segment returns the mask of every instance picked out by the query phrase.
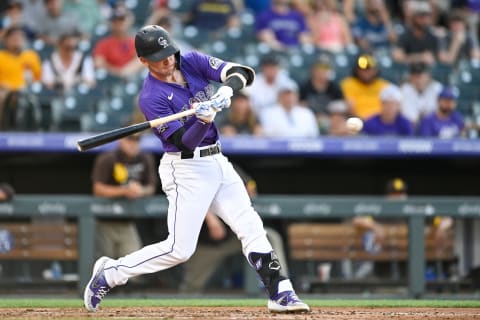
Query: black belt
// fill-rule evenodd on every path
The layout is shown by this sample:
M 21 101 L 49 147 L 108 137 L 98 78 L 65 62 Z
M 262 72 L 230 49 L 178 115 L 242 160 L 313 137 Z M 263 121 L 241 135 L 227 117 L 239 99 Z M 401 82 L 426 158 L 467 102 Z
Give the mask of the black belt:
M 218 145 L 213 145 L 206 148 L 200 150 L 200 157 L 203 157 L 217 154 L 221 153 L 221 149 L 220 145 L 216 144 Z M 181 159 L 190 159 L 194 157 L 194 153 L 191 152 L 189 153 L 182 152 L 181 155 Z

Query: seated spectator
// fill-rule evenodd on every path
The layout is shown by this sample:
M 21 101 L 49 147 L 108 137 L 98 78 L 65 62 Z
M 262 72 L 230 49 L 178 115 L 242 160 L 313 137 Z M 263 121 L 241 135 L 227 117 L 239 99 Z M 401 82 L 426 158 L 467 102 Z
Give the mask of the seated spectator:
M 222 30 L 227 30 L 233 28 L 239 28 L 240 23 L 233 0 L 196 0 L 192 6 L 188 23 L 200 29 L 212 32 L 216 32 Z
M 257 37 L 259 41 L 265 43 L 274 50 L 282 51 L 291 48 L 297 48 L 302 44 L 311 43 L 311 38 L 304 16 L 299 12 L 291 8 L 289 2 L 291 0 L 272 0 L 270 9 L 259 13 L 256 17 L 256 27 Z
M 313 10 L 312 14 L 308 18 L 308 25 L 311 31 L 313 42 L 318 49 L 334 52 L 341 52 L 354 42 L 353 41 L 349 26 L 346 20 L 337 10 L 337 1 L 333 0 L 315 0 L 312 4 Z
M 133 23 L 133 14 L 125 8 L 118 8 L 112 12 L 110 19 L 110 35 L 100 39 L 95 46 L 93 52 L 94 61 L 96 69 L 106 69 L 109 74 L 113 76 L 126 79 L 131 78 L 136 76 L 144 69 L 137 57 L 134 44 L 134 36 L 130 34 L 130 29 Z
M 263 109 L 260 114 L 260 122 L 265 135 L 269 137 L 317 137 L 320 133 L 314 113 L 308 108 L 299 105 L 298 98 L 298 85 L 293 81 L 289 81 L 281 84 L 278 95 L 278 103 L 271 107 Z
M 6 183 L 0 183 L 0 202 L 8 201 L 12 200 L 15 194 L 15 191 L 12 186 Z
M 341 82 L 341 88 L 345 98 L 351 108 L 351 113 L 363 119 L 366 119 L 380 112 L 381 108 L 380 97 L 381 90 L 389 84 L 389 82 L 380 77 L 376 59 L 372 56 L 368 54 L 362 54 L 357 57 L 354 64 L 352 75 L 343 79 Z
M 50 57 L 43 62 L 42 73 L 42 82 L 47 88 L 59 90 L 60 93 L 66 93 L 72 90 L 77 84 L 83 84 L 90 88 L 95 87 L 95 72 L 92 58 L 86 55 L 77 49 L 79 39 L 76 34 L 65 34 L 60 36 L 55 50 Z
M 437 104 L 437 98 L 442 88 L 441 83 L 432 78 L 430 68 L 426 63 L 422 62 L 410 63 L 408 81 L 402 84 L 401 87 L 403 97 L 401 105 L 402 114 L 414 124 L 416 125 L 423 116 L 436 110 Z
M 448 17 L 448 33 L 443 42 L 445 47 L 441 52 L 439 56 L 440 62 L 451 65 L 455 65 L 462 60 L 472 60 L 480 58 L 480 52 L 475 35 L 468 28 L 465 15 L 463 11 L 457 9 L 457 10 L 452 11 Z
M 99 0 L 67 0 L 64 5 L 65 11 L 67 14 L 71 12 L 76 15 L 81 23 L 82 30 L 85 34 L 88 39 L 94 32 L 94 28 L 100 23 L 105 21 L 101 14 L 101 13 Z
M 236 93 L 231 99 L 231 105 L 229 109 L 225 110 L 226 114 L 217 122 L 221 134 L 225 136 L 248 135 L 253 135 L 257 136 L 262 135 L 262 130 L 257 118 L 251 107 L 250 100 L 248 96 L 242 93 Z
M 3 38 L 4 31 L 9 28 L 15 26 L 19 26 L 23 28 L 28 38 L 33 38 L 33 31 L 28 28 L 25 20 L 22 1 L 18 0 L 8 0 L 5 12 L 4 11 L 3 17 L 0 13 L 1 20 L 0 21 L 0 39 Z
M 363 128 L 363 132 L 368 135 L 397 136 L 412 136 L 414 132 L 413 124 L 400 113 L 400 105 L 403 98 L 401 91 L 397 86 L 392 84 L 381 90 L 380 97 L 382 107 L 380 113 L 373 116 L 365 121 Z
M 419 1 L 411 1 L 412 18 L 411 25 L 407 26 L 405 31 L 399 38 L 398 42 L 392 50 L 392 58 L 399 63 L 408 64 L 414 62 L 424 62 L 432 66 L 438 60 L 439 50 L 439 42 L 437 37 L 433 32 L 431 28 L 432 24 L 432 10 L 429 2 Z
M 270 107 L 277 103 L 278 92 L 278 88 L 281 83 L 289 81 L 293 81 L 281 66 L 279 58 L 276 55 L 270 54 L 261 58 L 260 65 L 260 71 L 256 76 L 256 78 L 252 85 L 246 88 L 247 92 L 250 97 L 252 107 L 257 115 L 265 108 Z
M 88 33 L 83 28 L 83 26 L 78 17 L 74 12 L 64 10 L 64 0 L 44 0 L 45 9 L 44 14 L 38 15 L 38 20 L 34 30 L 36 30 L 37 37 L 49 45 L 55 46 L 61 34 L 78 32 L 87 37 Z
M 395 31 L 386 6 L 384 0 L 364 0 L 364 14 L 358 18 L 352 27 L 352 32 L 355 42 L 362 51 L 374 51 L 383 48 L 389 48 L 391 44 L 395 42 L 397 38 L 397 35 Z
M 327 106 L 327 122 L 325 126 L 321 124 L 320 129 L 326 130 L 326 134 L 332 136 L 348 136 L 353 133 L 348 129 L 346 122 L 348 117 L 348 107 L 346 103 L 342 100 L 335 100 L 330 102 Z
M 15 129 L 19 124 L 16 117 L 18 104 L 18 98 L 30 82 L 40 81 L 41 77 L 41 59 L 37 52 L 33 50 L 27 49 L 27 42 L 24 30 L 20 26 L 7 28 L 4 38 L 4 49 L 0 49 L 0 128 L 4 129 Z
M 464 133 L 465 125 L 463 117 L 456 109 L 458 95 L 455 88 L 448 86 L 444 86 L 438 97 L 438 103 L 436 111 L 424 117 L 420 122 L 418 128 L 418 135 L 428 137 L 435 137 L 447 139 L 462 136 Z
M 332 79 L 332 75 L 333 71 L 328 56 L 322 55 L 318 59 L 310 68 L 310 78 L 300 88 L 300 98 L 301 104 L 306 106 L 313 110 L 319 122 L 322 122 L 328 113 L 327 107 L 330 102 L 334 100 L 343 100 L 343 94 L 340 88 Z

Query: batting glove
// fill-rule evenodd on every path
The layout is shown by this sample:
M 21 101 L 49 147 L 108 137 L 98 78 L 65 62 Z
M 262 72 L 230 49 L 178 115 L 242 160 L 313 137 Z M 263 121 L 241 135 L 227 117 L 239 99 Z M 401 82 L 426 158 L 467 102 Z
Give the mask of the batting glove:
M 219 110 L 226 108 L 229 108 L 231 103 L 231 99 L 230 99 L 233 95 L 233 90 L 231 87 L 227 86 L 221 86 L 217 91 L 211 98 L 210 101 L 213 107 Z
M 213 106 L 211 101 L 206 101 L 194 104 L 195 112 L 195 116 L 199 119 L 203 121 L 208 123 L 213 122 L 215 116 L 217 111 Z

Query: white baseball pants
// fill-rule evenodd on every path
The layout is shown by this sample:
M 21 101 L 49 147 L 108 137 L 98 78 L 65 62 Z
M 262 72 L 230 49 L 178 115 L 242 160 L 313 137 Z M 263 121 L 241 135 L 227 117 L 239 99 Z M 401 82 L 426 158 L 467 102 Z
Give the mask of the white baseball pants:
M 214 212 L 228 225 L 241 241 L 243 254 L 247 257 L 250 252 L 267 253 L 272 251 L 272 247 L 267 239 L 262 220 L 252 206 L 244 185 L 241 179 L 225 156 L 220 154 L 203 157 L 199 157 L 199 148 L 197 148 L 193 159 L 181 159 L 179 153 L 165 153 L 160 163 L 159 172 L 163 189 L 169 202 L 168 215 L 167 219 L 169 234 L 167 239 L 161 242 L 144 247 L 116 260 L 109 260 L 105 266 L 105 274 L 107 282 L 111 287 L 125 284 L 129 278 L 144 274 L 157 272 L 172 267 L 189 259 L 195 250 L 200 230 L 206 214 L 209 208 Z

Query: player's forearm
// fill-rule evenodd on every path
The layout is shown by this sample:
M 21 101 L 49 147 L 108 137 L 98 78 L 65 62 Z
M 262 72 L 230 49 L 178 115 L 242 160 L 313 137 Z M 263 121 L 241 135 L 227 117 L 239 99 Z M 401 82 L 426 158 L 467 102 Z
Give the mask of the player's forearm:
M 189 129 L 185 131 L 181 139 L 183 146 L 187 147 L 192 152 L 201 142 L 204 138 L 211 124 L 212 123 L 207 123 L 200 121 L 202 120 L 197 120 Z

